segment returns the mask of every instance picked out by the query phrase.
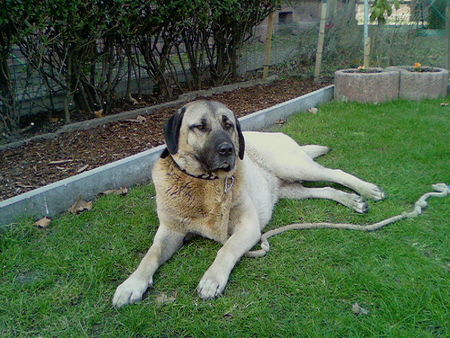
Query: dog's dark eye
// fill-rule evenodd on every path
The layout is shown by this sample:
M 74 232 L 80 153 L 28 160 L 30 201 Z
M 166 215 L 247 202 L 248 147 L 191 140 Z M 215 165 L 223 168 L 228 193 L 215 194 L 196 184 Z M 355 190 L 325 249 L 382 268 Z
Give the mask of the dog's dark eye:
M 202 131 L 206 131 L 207 127 L 206 124 L 195 124 L 197 125 L 193 125 L 192 124 L 191 129 L 196 129 Z
M 227 116 L 223 115 L 222 116 L 222 122 L 224 129 L 228 130 L 232 128 L 233 127 L 233 123 L 231 122 L 230 121 Z
M 206 119 L 204 118 L 202 118 L 197 124 L 193 124 L 190 128 L 192 130 L 196 129 L 200 131 L 207 131 L 208 129 L 208 124 Z

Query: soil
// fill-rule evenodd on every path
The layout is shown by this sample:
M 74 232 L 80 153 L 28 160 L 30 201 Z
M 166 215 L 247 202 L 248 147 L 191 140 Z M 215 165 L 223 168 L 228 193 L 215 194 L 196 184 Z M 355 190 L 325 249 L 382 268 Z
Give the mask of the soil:
M 164 143 L 163 128 L 164 123 L 178 107 L 160 110 L 147 116 L 143 119 L 136 119 L 110 123 L 95 128 L 65 133 L 55 139 L 34 141 L 17 148 L 0 151 L 0 201 L 54 182 L 149 149 Z M 310 80 L 286 79 L 276 81 L 269 84 L 255 86 L 215 95 L 207 98 L 219 101 L 226 105 L 240 117 L 308 93 L 323 87 L 326 83 L 316 84 Z M 116 108 L 115 112 L 130 110 L 130 106 L 124 104 L 122 110 Z
M 409 67 L 405 69 L 411 72 L 440 72 L 441 70 L 429 67 L 416 67 L 418 68 L 413 67 Z
M 368 68 L 364 69 L 351 69 L 343 71 L 345 73 L 379 73 L 383 72 L 383 70 L 372 68 Z

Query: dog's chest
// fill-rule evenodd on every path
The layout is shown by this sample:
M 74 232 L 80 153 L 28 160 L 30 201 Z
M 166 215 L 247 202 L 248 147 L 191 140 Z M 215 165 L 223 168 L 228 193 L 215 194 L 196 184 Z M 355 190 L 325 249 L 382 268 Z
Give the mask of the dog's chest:
M 164 224 L 182 232 L 192 232 L 223 243 L 228 239 L 229 213 L 231 208 L 233 189 L 225 191 L 225 184 L 224 180 L 204 180 L 191 177 L 181 172 L 168 161 L 165 164 L 163 159 L 159 165 L 162 169 L 154 179 L 157 195 L 158 213 L 160 218 L 171 224 Z M 154 172 L 158 172 L 157 166 Z

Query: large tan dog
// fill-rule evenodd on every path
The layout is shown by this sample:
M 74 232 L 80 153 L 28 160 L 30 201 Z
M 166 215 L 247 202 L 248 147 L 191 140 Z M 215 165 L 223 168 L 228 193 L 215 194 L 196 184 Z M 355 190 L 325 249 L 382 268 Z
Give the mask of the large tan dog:
M 167 123 L 165 133 L 167 149 L 153 168 L 153 179 L 156 189 L 157 210 L 160 222 L 153 244 L 135 271 L 117 289 L 113 298 L 113 304 L 118 307 L 139 301 L 148 287 L 152 286 L 154 272 L 181 247 L 187 234 L 194 233 L 223 243 L 223 247 L 218 251 L 216 259 L 205 273 L 198 286 L 200 298 L 207 299 L 217 297 L 223 292 L 231 271 L 240 258 L 259 241 L 264 226 L 270 221 L 275 203 L 281 198 L 303 199 L 308 198 L 324 198 L 333 200 L 362 213 L 367 210 L 367 203 L 359 195 L 345 192 L 328 187 L 320 188 L 305 188 L 300 181 L 331 181 L 348 187 L 362 195 L 377 200 L 384 199 L 384 192 L 375 185 L 364 181 L 340 170 L 325 168 L 312 160 L 328 152 L 328 147 L 314 145 L 300 146 L 288 136 L 280 133 L 241 132 L 239 123 L 233 112 L 221 103 L 210 101 L 196 101 L 183 106 Z

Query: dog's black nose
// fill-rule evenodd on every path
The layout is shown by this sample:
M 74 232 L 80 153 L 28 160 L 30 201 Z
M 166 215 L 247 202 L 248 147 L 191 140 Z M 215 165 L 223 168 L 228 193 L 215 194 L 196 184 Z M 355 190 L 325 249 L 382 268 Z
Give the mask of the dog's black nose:
M 232 154 L 233 150 L 233 145 L 228 142 L 223 142 L 219 144 L 217 148 L 217 153 L 222 156 L 228 156 Z

